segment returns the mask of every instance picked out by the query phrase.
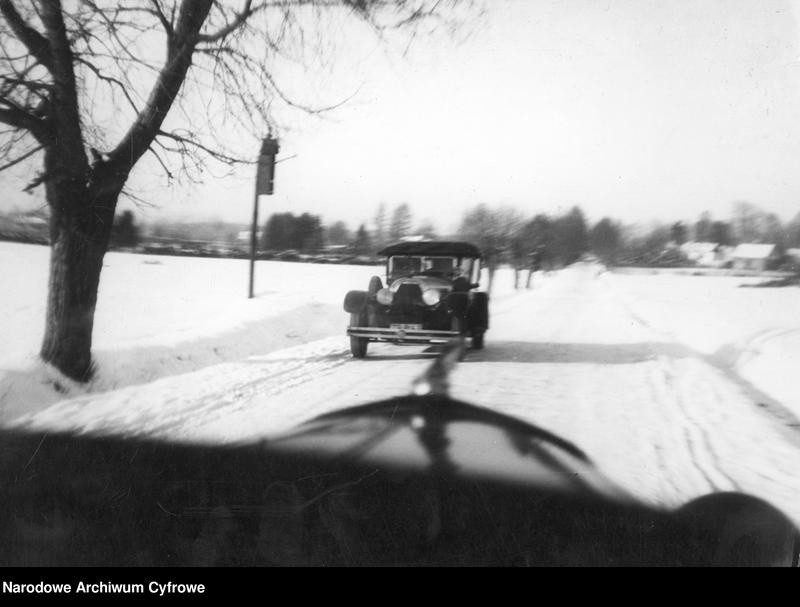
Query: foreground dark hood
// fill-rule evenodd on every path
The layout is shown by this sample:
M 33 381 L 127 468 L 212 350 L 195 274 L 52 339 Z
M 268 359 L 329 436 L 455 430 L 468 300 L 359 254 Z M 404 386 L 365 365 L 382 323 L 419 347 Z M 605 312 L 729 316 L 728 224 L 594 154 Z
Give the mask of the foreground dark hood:
M 349 409 L 301 425 L 294 433 L 241 447 L 172 444 L 114 437 L 83 437 L 0 431 L 0 565 L 680 565 L 680 564 L 772 563 L 788 556 L 794 528 L 767 505 L 745 496 L 720 496 L 739 519 L 724 516 L 718 497 L 675 515 L 633 503 L 595 470 L 579 449 L 540 428 L 441 396 L 411 396 Z M 755 535 L 745 526 L 727 522 L 741 519 L 741 512 L 758 512 Z

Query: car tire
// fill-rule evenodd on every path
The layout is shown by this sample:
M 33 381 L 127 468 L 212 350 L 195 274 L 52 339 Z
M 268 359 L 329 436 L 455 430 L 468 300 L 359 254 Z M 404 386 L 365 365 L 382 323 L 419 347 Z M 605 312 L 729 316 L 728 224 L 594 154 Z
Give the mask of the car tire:
M 466 352 L 466 348 L 464 344 L 465 339 L 467 334 L 466 329 L 466 321 L 454 314 L 451 318 L 451 330 L 459 332 L 460 335 L 458 339 L 462 340 L 462 345 L 460 353 L 458 360 L 460 361 L 464 360 Z
M 364 338 L 354 337 L 350 336 L 350 345 L 351 353 L 354 358 L 365 358 L 367 353 L 368 343 L 368 339 Z
M 451 318 L 451 331 L 455 331 L 459 332 L 462 336 L 466 334 L 466 324 L 465 320 L 461 318 L 454 314 Z
M 354 358 L 366 358 L 369 340 L 366 338 L 350 336 L 350 347 L 351 353 Z M 357 313 L 353 313 L 351 316 L 350 326 L 352 327 L 361 326 L 361 314 Z

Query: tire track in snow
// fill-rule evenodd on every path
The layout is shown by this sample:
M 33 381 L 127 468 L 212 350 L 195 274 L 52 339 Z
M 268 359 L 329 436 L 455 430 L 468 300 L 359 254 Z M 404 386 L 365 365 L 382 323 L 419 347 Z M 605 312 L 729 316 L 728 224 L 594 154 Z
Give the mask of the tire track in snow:
M 654 335 L 654 342 L 674 343 L 676 351 L 685 350 L 687 357 L 676 358 L 653 353 L 657 364 L 652 370 L 656 375 L 651 377 L 651 386 L 661 385 L 665 390 L 659 391 L 656 399 L 661 406 L 674 406 L 678 412 L 676 419 L 680 425 L 679 436 L 689 456 L 691 464 L 701 476 L 709 491 L 731 491 L 740 490 L 740 486 L 724 468 L 723 461 L 716 449 L 712 439 L 708 421 L 697 416 L 694 411 L 702 406 L 713 411 L 720 403 L 714 398 L 701 398 L 702 386 L 716 370 L 710 365 L 703 362 L 702 358 L 677 341 L 672 333 L 653 326 L 648 320 L 636 312 L 624 298 L 604 280 L 607 291 L 621 310 L 635 320 L 645 331 Z M 661 460 L 665 477 L 669 477 L 674 473 L 661 454 Z M 699 382 L 693 381 L 697 365 L 706 366 Z M 689 402 L 685 395 L 695 395 Z M 672 486 L 680 491 L 679 486 L 673 481 Z
M 610 290 L 624 309 L 651 332 L 662 336 L 684 350 L 683 357 L 669 360 L 676 389 L 675 404 L 681 408 L 681 415 L 687 424 L 686 445 L 694 451 L 693 456 L 706 472 L 714 472 L 709 485 L 720 490 L 736 490 L 762 497 L 775 504 L 800 523 L 800 481 L 792 464 L 800 459 L 800 435 L 792 424 L 793 418 L 783 405 L 767 398 L 739 375 L 733 367 L 729 351 L 707 355 L 681 343 L 673 332 L 661 329 L 633 310 L 632 303 L 613 286 Z M 755 340 L 749 340 L 744 345 L 750 348 Z M 649 304 L 637 301 L 637 308 Z M 699 462 L 706 457 L 710 458 L 710 462 Z M 771 336 L 773 331 L 765 331 L 764 335 Z M 718 475 L 722 482 L 715 481 Z
M 665 380 L 672 392 L 672 400 L 681 412 L 681 419 L 685 421 L 684 436 L 687 448 L 691 454 L 693 463 L 706 479 L 713 491 L 722 491 L 739 490 L 739 485 L 724 469 L 721 458 L 715 448 L 709 432 L 709 420 L 703 421 L 693 413 L 698 407 L 709 406 L 713 409 L 718 403 L 707 399 L 697 398 L 695 407 L 690 407 L 685 398 L 683 386 L 687 384 L 692 394 L 699 394 L 692 381 L 686 382 L 683 378 L 690 379 L 694 373 L 691 367 L 700 362 L 690 359 L 681 360 L 681 370 L 676 370 L 674 360 L 663 358 L 661 362 L 661 370 L 665 375 Z
M 314 379 L 324 377 L 332 373 L 341 365 L 350 360 L 349 352 L 342 351 L 336 355 L 326 356 L 319 360 L 299 360 L 287 368 L 273 370 L 271 364 L 257 365 L 255 371 L 259 377 L 237 381 L 232 392 L 227 391 L 205 394 L 202 399 L 193 403 L 191 409 L 191 416 L 187 416 L 185 411 L 178 410 L 171 417 L 161 418 L 158 424 L 147 428 L 147 433 L 172 437 L 179 436 L 192 437 L 198 428 L 218 424 L 224 424 L 227 419 L 251 408 L 254 398 L 262 399 L 279 394 Z M 232 374 L 237 377 L 235 369 Z
M 249 407 L 255 397 L 273 395 L 297 385 L 331 373 L 337 368 L 350 360 L 349 352 L 343 348 L 342 338 L 338 337 L 299 346 L 261 357 L 252 357 L 241 362 L 218 365 L 187 374 L 166 378 L 141 386 L 132 386 L 111 392 L 63 401 L 41 412 L 14 420 L 15 427 L 89 433 L 112 433 L 117 435 L 159 437 L 174 439 L 184 439 L 192 436 L 195 428 L 221 422 L 227 416 Z

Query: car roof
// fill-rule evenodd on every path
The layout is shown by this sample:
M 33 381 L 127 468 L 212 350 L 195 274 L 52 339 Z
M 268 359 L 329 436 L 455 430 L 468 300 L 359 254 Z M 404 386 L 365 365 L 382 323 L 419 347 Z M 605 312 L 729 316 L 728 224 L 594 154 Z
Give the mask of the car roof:
M 400 242 L 386 247 L 377 253 L 380 255 L 386 256 L 399 255 L 450 255 L 462 257 L 481 257 L 481 251 L 473 244 L 461 241 L 410 241 L 408 242 Z

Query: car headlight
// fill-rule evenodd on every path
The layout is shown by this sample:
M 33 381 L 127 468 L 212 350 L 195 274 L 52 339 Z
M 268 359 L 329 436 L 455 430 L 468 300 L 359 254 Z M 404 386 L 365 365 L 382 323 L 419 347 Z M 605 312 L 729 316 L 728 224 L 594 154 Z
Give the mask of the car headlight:
M 377 291 L 376 298 L 379 303 L 383 305 L 390 305 L 393 299 L 393 295 L 392 291 L 388 288 L 384 287 Z
M 426 305 L 431 306 L 436 305 L 441 299 L 441 294 L 439 290 L 435 289 L 427 289 L 423 291 L 422 296 L 423 301 Z

